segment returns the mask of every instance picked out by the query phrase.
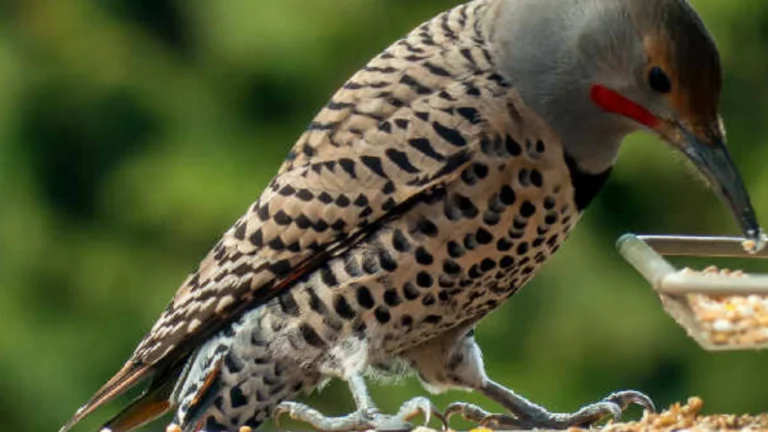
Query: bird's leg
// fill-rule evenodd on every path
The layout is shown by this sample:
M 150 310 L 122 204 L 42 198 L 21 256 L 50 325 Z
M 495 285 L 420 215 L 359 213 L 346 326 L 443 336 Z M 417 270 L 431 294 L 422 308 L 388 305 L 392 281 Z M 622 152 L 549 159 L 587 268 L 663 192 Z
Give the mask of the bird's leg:
M 590 426 L 607 417 L 620 418 L 622 411 L 633 403 L 643 406 L 646 410 L 655 411 L 653 402 L 645 395 L 636 391 L 623 391 L 614 393 L 599 401 L 585 406 L 573 413 L 553 413 L 540 406 L 533 403 L 509 389 L 487 379 L 478 390 L 507 409 L 511 414 L 491 414 L 474 405 L 463 403 L 455 403 L 449 406 L 446 412 L 446 418 L 458 413 L 469 420 L 478 422 L 485 426 L 503 429 L 534 429 L 539 428 L 562 429 L 578 426 Z
M 418 371 L 421 379 L 427 389 L 441 391 L 453 388 L 474 390 L 482 393 L 508 410 L 510 414 L 492 414 L 475 405 L 464 403 L 454 403 L 449 406 L 445 413 L 446 421 L 451 415 L 460 414 L 465 418 L 493 428 L 508 429 L 565 429 L 572 426 L 585 426 L 593 424 L 608 416 L 618 418 L 623 410 L 632 402 L 654 411 L 653 402 L 640 392 L 628 391 L 615 393 L 596 403 L 586 406 L 574 413 L 553 413 L 489 379 L 485 373 L 480 348 L 475 342 L 472 322 L 449 331 L 407 351 L 404 355 Z
M 283 402 L 277 406 L 273 414 L 275 421 L 283 414 L 287 414 L 292 418 L 307 423 L 316 429 L 326 431 L 352 431 L 372 429 L 390 431 L 407 431 L 413 428 L 407 421 L 421 414 L 425 416 L 425 422 L 429 422 L 432 415 L 442 419 L 441 413 L 425 398 L 415 398 L 404 403 L 396 415 L 385 415 L 380 412 L 369 395 L 363 377 L 359 374 L 352 374 L 347 381 L 357 409 L 352 413 L 344 416 L 334 417 L 327 417 L 319 411 L 305 404 L 294 402 Z

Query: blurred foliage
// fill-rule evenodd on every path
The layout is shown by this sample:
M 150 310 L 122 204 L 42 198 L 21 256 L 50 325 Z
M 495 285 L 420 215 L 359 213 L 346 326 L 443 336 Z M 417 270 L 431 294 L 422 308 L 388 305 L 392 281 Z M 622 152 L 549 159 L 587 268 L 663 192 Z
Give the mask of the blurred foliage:
M 0 3 L 0 423 L 7 430 L 54 430 L 122 364 L 179 284 L 221 234 L 258 195 L 301 130 L 335 89 L 371 56 L 424 19 L 455 4 L 457 0 L 185 0 L 7 0 Z M 741 412 L 766 410 L 766 353 L 711 354 L 700 350 L 663 312 L 647 284 L 618 257 L 612 242 L 624 232 L 735 234 L 735 225 L 713 194 L 685 172 L 679 159 L 653 137 L 630 137 L 610 182 L 563 250 L 527 288 L 481 324 L 478 335 L 491 376 L 542 404 L 557 410 L 571 410 L 618 388 L 629 387 L 649 392 L 662 406 L 696 393 L 705 399 L 709 411 Z M 760 214 L 768 215 L 767 142 L 768 3 L 763 0 L 692 0 L 719 41 L 726 71 L 723 107 L 732 148 Z M 425 392 L 412 379 L 397 387 L 374 387 L 374 396 L 389 411 L 407 398 Z M 312 400 L 330 413 L 343 413 L 352 407 L 346 389 L 337 383 Z M 459 397 L 489 405 L 479 396 L 451 393 L 434 399 L 440 407 Z M 87 423 L 93 428 L 118 408 L 113 404 Z

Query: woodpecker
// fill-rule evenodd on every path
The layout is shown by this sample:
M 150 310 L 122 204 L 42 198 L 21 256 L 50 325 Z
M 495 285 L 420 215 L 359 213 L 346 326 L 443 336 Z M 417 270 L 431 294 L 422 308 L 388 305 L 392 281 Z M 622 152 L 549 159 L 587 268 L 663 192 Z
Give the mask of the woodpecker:
M 715 43 L 692 7 L 686 0 L 475 0 L 430 19 L 378 55 L 343 85 L 307 127 L 268 186 L 184 283 L 128 361 L 61 430 L 65 431 L 97 408 L 146 378 L 148 390 L 104 427 L 115 432 L 129 431 L 172 410 L 176 430 L 213 432 L 255 428 L 271 417 L 287 414 L 319 429 L 337 431 L 404 427 L 415 414 L 440 415 L 426 397 L 409 400 L 393 415 L 380 412 L 365 387 L 366 373 L 395 367 L 415 371 L 428 390 L 467 389 L 481 393 L 508 411 L 493 415 L 474 405 L 455 403 L 446 412 L 503 428 L 565 428 L 592 424 L 608 416 L 618 417 L 631 402 L 652 409 L 652 400 L 635 390 L 614 393 L 573 413 L 551 413 L 488 377 L 474 335 L 475 324 L 523 287 L 558 249 L 609 175 L 624 137 L 637 130 L 649 131 L 686 156 L 728 206 L 745 237 L 761 248 L 764 238 L 745 188 L 727 150 L 719 108 L 722 69 Z M 330 417 L 294 399 L 334 378 L 347 381 L 357 409 L 347 416 Z

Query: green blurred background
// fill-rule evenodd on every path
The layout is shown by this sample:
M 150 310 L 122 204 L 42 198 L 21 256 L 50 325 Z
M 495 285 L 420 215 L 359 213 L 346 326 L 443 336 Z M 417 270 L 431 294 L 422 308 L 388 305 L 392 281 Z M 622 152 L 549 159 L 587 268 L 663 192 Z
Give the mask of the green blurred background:
M 459 1 L 427 0 L 7 0 L 0 2 L 0 426 L 7 431 L 53 431 L 121 365 L 185 277 L 229 225 L 256 199 L 299 133 L 335 89 L 366 60 L 418 23 Z M 663 311 L 647 285 L 614 251 L 613 242 L 623 232 L 734 234 L 738 231 L 724 208 L 656 138 L 637 135 L 628 140 L 613 178 L 562 251 L 526 289 L 480 325 L 478 336 L 491 376 L 538 402 L 556 410 L 572 410 L 615 389 L 628 387 L 646 391 L 661 405 L 701 394 L 710 412 L 760 412 L 768 399 L 766 353 L 711 354 L 699 349 Z M 720 44 L 726 71 L 723 106 L 731 147 L 760 214 L 768 221 L 768 182 L 766 133 L 768 102 L 768 3 L 764 0 L 692 0 Z M 413 379 L 393 387 L 374 386 L 374 397 L 390 411 L 407 398 L 424 392 Z M 343 413 L 353 407 L 345 387 L 336 383 L 311 400 L 329 413 Z M 433 399 L 440 406 L 461 397 L 498 409 L 475 395 L 453 393 Z M 118 408 L 112 404 L 86 423 L 92 429 Z

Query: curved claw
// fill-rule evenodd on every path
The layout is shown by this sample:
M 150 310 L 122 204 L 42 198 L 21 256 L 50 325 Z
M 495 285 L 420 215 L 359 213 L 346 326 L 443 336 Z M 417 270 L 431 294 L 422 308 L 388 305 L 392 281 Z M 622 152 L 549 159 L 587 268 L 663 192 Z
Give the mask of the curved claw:
M 604 399 L 602 401 L 613 403 L 619 406 L 623 412 L 630 404 L 636 404 L 641 406 L 646 410 L 652 413 L 656 412 L 655 406 L 651 398 L 641 392 L 629 390 L 630 391 L 621 391 L 613 393 Z
M 440 420 L 444 427 L 446 425 L 446 421 L 442 413 L 434 406 L 430 400 L 424 397 L 416 397 L 404 403 L 401 407 L 397 415 L 399 417 L 407 422 L 420 414 L 424 416 L 424 425 L 428 425 L 433 415 Z
M 479 423 L 480 422 L 491 414 L 476 405 L 462 402 L 456 402 L 449 405 L 443 413 L 443 417 L 447 424 L 452 416 L 459 414 L 463 419 Z
M 614 420 L 620 420 L 622 413 L 622 407 L 617 403 L 606 401 L 599 401 L 601 402 L 594 403 L 588 406 L 582 411 L 578 411 L 574 417 L 577 418 L 583 416 L 586 420 L 587 425 L 591 425 L 603 419 L 607 416 L 609 416 Z

